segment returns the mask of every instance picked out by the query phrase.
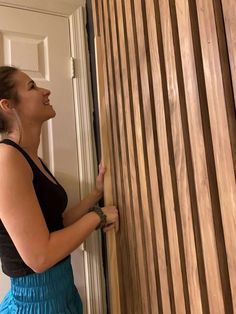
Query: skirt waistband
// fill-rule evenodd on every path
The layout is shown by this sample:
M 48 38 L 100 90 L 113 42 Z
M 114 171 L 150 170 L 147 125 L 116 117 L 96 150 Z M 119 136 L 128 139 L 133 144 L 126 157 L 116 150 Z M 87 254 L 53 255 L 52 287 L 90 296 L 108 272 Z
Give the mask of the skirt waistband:
M 51 299 L 58 299 L 59 303 L 62 295 L 73 295 L 74 290 L 75 288 L 74 284 L 73 273 L 71 263 L 71 258 L 69 255 L 66 259 L 42 273 L 36 273 L 25 276 L 11 278 L 11 291 L 13 296 L 16 301 L 21 302 L 39 302 Z

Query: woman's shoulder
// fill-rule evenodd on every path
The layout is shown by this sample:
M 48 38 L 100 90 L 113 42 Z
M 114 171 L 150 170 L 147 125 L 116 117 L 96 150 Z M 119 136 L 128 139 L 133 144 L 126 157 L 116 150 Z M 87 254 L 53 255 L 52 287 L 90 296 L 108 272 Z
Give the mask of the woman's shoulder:
M 21 172 L 27 174 L 32 171 L 30 166 L 25 158 L 21 152 L 14 147 L 13 146 L 2 143 L 0 143 L 0 168 L 2 173 L 2 169 L 5 173 L 5 171 L 16 171 Z
M 21 156 L 22 154 L 14 147 L 10 145 L 6 144 L 3 142 L 4 143 L 0 143 L 0 162 L 2 162 L 11 163 L 11 162 L 19 160 L 19 162 L 20 162 L 23 156 Z

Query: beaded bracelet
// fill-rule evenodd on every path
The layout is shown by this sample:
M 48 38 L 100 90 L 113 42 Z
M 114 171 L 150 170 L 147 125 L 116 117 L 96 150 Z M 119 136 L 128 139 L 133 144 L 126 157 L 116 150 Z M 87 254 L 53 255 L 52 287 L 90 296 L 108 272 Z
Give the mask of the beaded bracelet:
M 91 208 L 90 207 L 89 212 L 95 212 L 100 218 L 100 222 L 98 226 L 97 225 L 96 230 L 99 229 L 101 229 L 106 225 L 107 221 L 106 216 L 103 212 L 101 208 L 102 207 L 96 206 L 95 206 Z

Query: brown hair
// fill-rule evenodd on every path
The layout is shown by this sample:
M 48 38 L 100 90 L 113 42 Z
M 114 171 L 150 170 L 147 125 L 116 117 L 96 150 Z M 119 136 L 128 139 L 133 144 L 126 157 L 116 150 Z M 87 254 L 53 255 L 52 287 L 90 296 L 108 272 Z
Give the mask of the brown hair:
M 16 103 L 18 102 L 18 97 L 16 88 L 13 76 L 18 70 L 18 68 L 11 66 L 0 66 L 0 100 L 5 99 L 13 100 L 15 104 Z M 0 133 L 7 132 L 7 124 L 0 110 Z

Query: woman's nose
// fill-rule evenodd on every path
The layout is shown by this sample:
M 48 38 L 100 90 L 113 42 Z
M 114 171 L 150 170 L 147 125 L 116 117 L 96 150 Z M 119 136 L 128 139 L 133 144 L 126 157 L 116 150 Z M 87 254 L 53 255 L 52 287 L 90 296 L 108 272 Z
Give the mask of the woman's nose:
M 51 91 L 47 89 L 43 89 L 43 93 L 45 96 L 49 96 L 51 93 Z

